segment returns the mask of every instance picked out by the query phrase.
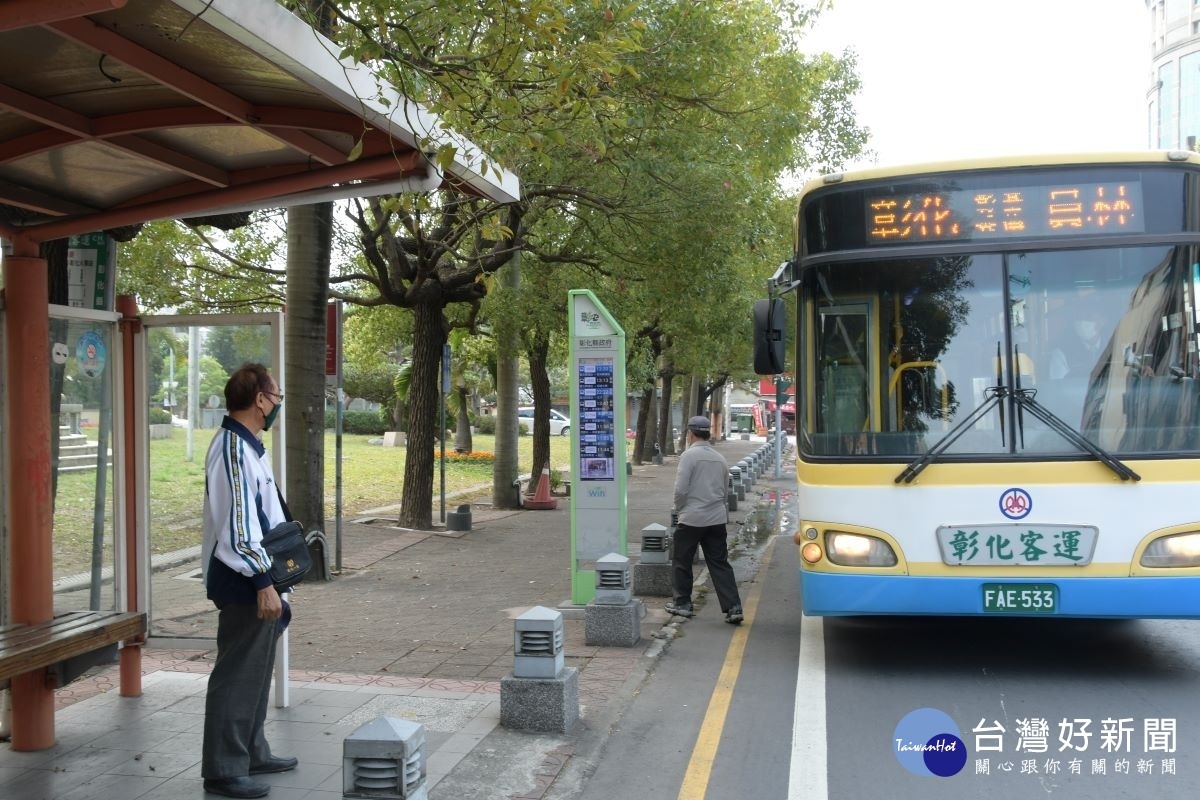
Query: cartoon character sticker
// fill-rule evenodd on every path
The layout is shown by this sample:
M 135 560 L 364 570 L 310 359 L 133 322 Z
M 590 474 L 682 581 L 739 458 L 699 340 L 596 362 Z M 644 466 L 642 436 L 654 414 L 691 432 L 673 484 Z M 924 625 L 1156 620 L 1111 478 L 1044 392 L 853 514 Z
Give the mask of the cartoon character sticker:
M 69 357 L 70 351 L 66 343 L 57 342 L 52 345 L 51 352 L 51 357 L 54 364 L 59 365 L 65 365 Z
M 102 374 L 106 365 L 107 350 L 102 337 L 94 331 L 88 331 L 80 336 L 76 348 L 76 359 L 80 374 L 90 378 L 96 378 Z

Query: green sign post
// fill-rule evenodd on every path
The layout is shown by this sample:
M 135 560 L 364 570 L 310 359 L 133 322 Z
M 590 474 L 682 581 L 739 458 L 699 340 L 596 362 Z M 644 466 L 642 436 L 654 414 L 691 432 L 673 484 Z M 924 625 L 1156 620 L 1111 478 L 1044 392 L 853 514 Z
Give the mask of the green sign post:
M 595 590 L 594 566 L 597 559 L 610 553 L 627 554 L 625 335 L 624 331 L 597 298 L 588 290 L 569 290 L 569 317 L 572 425 L 571 430 L 571 602 L 582 605 L 592 601 Z

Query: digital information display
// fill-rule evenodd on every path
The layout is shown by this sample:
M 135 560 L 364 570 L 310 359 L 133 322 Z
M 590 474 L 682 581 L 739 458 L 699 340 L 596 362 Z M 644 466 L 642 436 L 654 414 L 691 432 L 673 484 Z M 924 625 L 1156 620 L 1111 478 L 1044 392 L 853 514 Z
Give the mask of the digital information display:
M 616 433 L 614 425 L 614 367 L 612 358 L 580 358 L 578 368 L 579 415 L 580 419 L 578 442 L 581 481 L 610 481 L 616 478 Z
M 953 189 L 901 194 L 866 194 L 866 237 L 869 244 L 957 241 L 987 239 L 1066 236 L 1094 233 L 1144 233 L 1144 218 L 1141 183 L 1135 181 L 1045 185 L 1031 184 L 995 189 Z

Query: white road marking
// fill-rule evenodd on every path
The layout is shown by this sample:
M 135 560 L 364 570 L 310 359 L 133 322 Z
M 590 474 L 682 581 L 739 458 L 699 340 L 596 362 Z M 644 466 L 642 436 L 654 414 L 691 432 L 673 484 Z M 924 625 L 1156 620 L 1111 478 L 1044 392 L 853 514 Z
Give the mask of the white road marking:
M 793 733 L 788 796 L 788 800 L 828 800 L 827 776 L 828 772 L 827 749 L 825 671 L 825 655 L 823 635 L 824 617 L 802 617 L 800 625 L 800 647 L 794 707 Z

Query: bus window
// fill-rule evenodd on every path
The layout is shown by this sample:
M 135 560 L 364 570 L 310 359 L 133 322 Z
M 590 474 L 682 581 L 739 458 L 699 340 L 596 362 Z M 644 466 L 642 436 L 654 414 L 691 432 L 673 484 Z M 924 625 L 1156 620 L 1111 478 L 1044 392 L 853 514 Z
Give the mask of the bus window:
M 1002 317 L 1001 260 L 995 255 L 908 259 L 818 266 L 807 271 L 805 281 L 815 309 L 813 353 L 814 376 L 812 427 L 802 438 L 816 455 L 862 455 L 910 456 L 920 454 L 946 430 L 985 401 L 986 388 L 995 384 L 995 347 L 1005 336 Z M 987 416 L 973 425 L 951 452 L 1004 452 L 998 421 Z
M 1198 409 L 1194 285 L 1197 255 L 1193 247 L 1149 247 L 1019 254 L 1010 259 L 1010 267 L 1028 275 L 1033 291 L 1030 351 L 1038 362 L 1037 401 L 1104 449 L 1121 452 L 1157 452 L 1200 448 Z M 1037 423 L 1026 425 L 1024 449 L 1030 452 L 1073 453 L 1077 448 Z
M 1022 392 L 1100 447 L 1118 453 L 1200 450 L 1200 315 L 1195 294 L 1200 280 L 1200 254 L 1195 247 L 1156 246 L 968 255 L 836 263 L 808 268 L 802 286 L 813 312 L 811 413 L 800 415 L 801 440 L 815 456 L 901 456 L 921 454 L 983 404 L 999 385 L 1003 392 Z M 1050 425 L 1025 412 L 1008 421 L 1012 408 L 1005 401 L 963 430 L 945 455 L 1079 455 L 1080 448 Z

